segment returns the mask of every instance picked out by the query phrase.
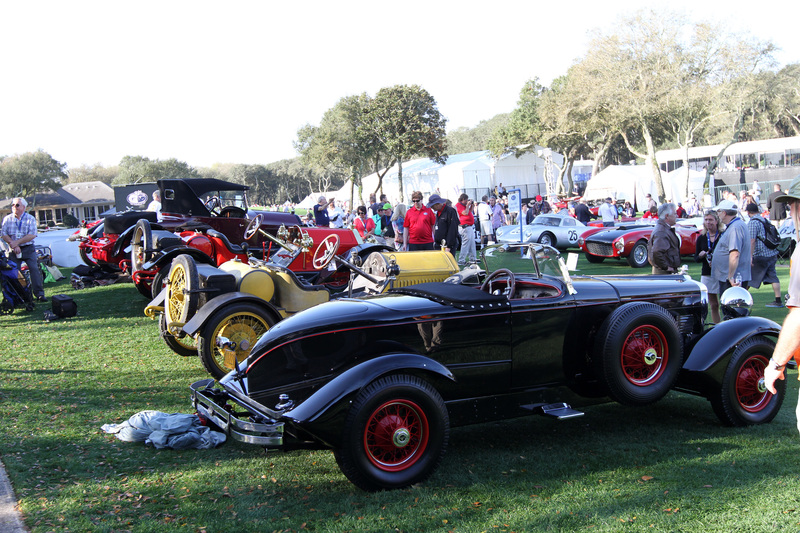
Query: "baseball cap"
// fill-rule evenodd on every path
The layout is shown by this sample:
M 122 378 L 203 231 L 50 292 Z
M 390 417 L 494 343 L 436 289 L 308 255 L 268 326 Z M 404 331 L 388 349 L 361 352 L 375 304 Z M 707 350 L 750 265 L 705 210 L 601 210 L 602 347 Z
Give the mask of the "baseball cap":
M 392 208 L 391 204 L 387 202 L 382 207 L 383 210 L 391 210 Z
M 738 210 L 737 205 L 733 201 L 727 200 L 722 200 L 712 209 L 715 211 L 726 210 Z

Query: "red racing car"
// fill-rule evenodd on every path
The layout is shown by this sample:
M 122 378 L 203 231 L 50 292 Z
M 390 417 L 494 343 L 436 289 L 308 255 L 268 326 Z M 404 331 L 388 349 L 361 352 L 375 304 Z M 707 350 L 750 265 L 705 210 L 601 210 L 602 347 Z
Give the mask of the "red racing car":
M 640 223 L 624 224 L 613 227 L 603 227 L 588 229 L 581 236 L 578 243 L 590 263 L 599 263 L 608 258 L 626 258 L 631 267 L 640 268 L 648 266 L 648 242 L 655 224 L 638 222 Z M 691 255 L 695 254 L 696 240 L 701 231 L 694 226 L 687 226 L 678 224 L 674 227 L 681 241 L 680 255 Z

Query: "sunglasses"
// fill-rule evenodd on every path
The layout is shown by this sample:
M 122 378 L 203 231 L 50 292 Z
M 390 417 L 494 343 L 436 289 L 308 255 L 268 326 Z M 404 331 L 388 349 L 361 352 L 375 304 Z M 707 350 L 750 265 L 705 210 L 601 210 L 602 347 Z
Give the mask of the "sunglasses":
M 417 203 L 415 202 L 420 202 L 423 200 L 419 199 L 412 199 L 412 202 Z
M 20 203 L 15 203 L 11 205 L 14 207 L 21 207 L 24 205 Z

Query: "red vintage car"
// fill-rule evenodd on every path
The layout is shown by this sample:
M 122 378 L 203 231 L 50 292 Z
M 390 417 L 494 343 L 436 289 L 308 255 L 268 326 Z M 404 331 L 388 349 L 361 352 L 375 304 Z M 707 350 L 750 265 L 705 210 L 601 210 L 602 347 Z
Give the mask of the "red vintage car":
M 259 247 L 250 247 L 262 225 L 264 214 L 258 214 L 249 224 L 243 235 L 242 245 L 233 244 L 223 233 L 212 229 L 189 230 L 173 233 L 145 220 L 138 221 L 131 242 L 131 267 L 132 279 L 140 293 L 147 297 L 155 297 L 162 289 L 173 259 L 181 255 L 190 255 L 196 263 L 218 266 L 235 258 L 247 264 L 250 253 L 257 257 L 270 257 L 284 252 L 272 241 Z M 279 241 L 294 243 L 303 250 L 286 268 L 293 271 L 299 278 L 314 284 L 322 284 L 332 290 L 343 288 L 349 279 L 349 270 L 333 271 L 322 270 L 314 266 L 314 258 L 321 246 L 325 246 L 327 236 L 336 235 L 338 243 L 338 253 L 344 256 L 355 248 L 359 257 L 384 246 L 375 244 L 362 243 L 352 230 L 345 229 L 305 227 L 300 232 L 300 226 L 294 225 L 288 228 L 284 226 L 275 232 Z
M 648 241 L 653 230 L 655 221 L 651 223 L 639 221 L 635 223 L 618 225 L 613 227 L 603 227 L 587 229 L 581 236 L 578 243 L 590 263 L 598 263 L 607 258 L 626 259 L 633 268 L 642 268 L 648 266 Z M 696 241 L 700 231 L 694 226 L 687 226 L 678 224 L 674 227 L 681 241 L 681 255 L 693 255 L 695 251 Z

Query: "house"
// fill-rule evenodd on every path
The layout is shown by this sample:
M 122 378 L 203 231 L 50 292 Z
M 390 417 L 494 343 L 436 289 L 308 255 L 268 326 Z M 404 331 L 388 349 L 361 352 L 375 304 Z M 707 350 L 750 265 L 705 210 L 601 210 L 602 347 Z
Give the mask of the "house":
M 52 226 L 63 223 L 64 216 L 70 214 L 79 220 L 92 221 L 99 219 L 100 214 L 113 207 L 115 203 L 114 191 L 111 186 L 99 181 L 86 182 L 67 184 L 58 190 L 45 193 L 38 193 L 32 198 L 26 198 L 28 205 L 27 212 L 35 216 L 40 226 Z M 0 218 L 11 213 L 11 197 L 0 201 Z

